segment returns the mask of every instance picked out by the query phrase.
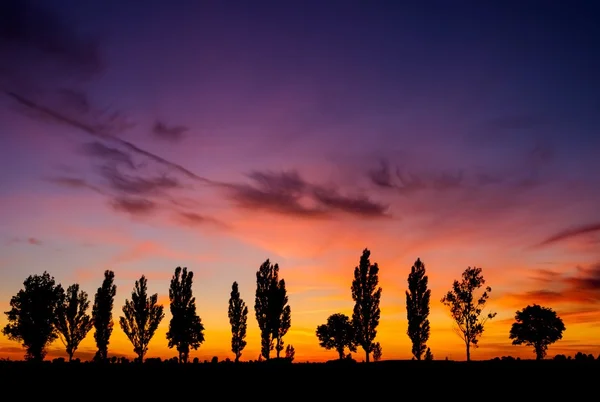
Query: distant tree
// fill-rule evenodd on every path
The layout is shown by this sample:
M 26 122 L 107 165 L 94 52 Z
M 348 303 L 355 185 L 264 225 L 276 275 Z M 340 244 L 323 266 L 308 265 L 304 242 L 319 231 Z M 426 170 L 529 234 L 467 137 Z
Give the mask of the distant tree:
M 337 313 L 329 316 L 326 324 L 319 325 L 316 330 L 316 335 L 319 341 L 320 346 L 328 350 L 335 349 L 339 356 L 340 360 L 344 358 L 344 352 L 346 347 L 352 352 L 356 352 L 356 345 L 354 327 L 348 316 L 341 313 Z
M 567 359 L 567 357 L 563 354 L 558 354 L 554 356 L 553 360 L 566 361 Z
M 291 325 L 291 307 L 287 305 L 288 301 L 287 293 L 284 280 L 279 278 L 279 268 L 278 264 L 271 264 L 268 258 L 260 267 L 256 274 L 257 280 L 257 287 L 255 297 L 255 309 L 256 317 L 261 333 L 261 355 L 268 360 L 275 343 L 278 359 L 284 347 L 283 337 L 288 331 Z
M 193 272 L 188 272 L 186 268 L 177 267 L 171 280 L 169 292 L 171 318 L 169 328 L 166 336 L 168 340 L 168 347 L 171 348 L 175 347 L 179 354 L 178 358 L 178 362 L 187 364 L 190 350 L 191 349 L 197 350 L 204 341 L 204 326 L 196 311 L 195 297 L 193 297 L 192 287 L 193 279 Z
M 369 362 L 374 340 L 376 336 L 380 317 L 380 308 L 379 306 L 382 290 L 378 285 L 379 281 L 378 276 L 379 268 L 377 263 L 371 264 L 369 259 L 370 255 L 370 251 L 365 248 L 360 259 L 360 264 L 354 270 L 354 279 L 351 287 L 353 300 L 356 302 L 353 311 L 352 321 L 355 327 L 355 334 L 357 343 L 362 347 L 366 355 L 366 362 Z
M 382 356 L 382 348 L 379 342 L 377 342 L 373 344 L 372 353 L 373 351 L 373 360 L 376 362 L 381 360 Z
M 73 356 L 79 345 L 87 335 L 93 326 L 93 322 L 90 316 L 87 312 L 90 304 L 87 293 L 79 290 L 79 284 L 73 284 L 67 288 L 66 295 L 62 294 L 60 300 L 57 305 L 55 325 L 61 340 L 65 346 L 70 362 L 73 360 Z
M 10 340 L 20 342 L 26 350 L 25 359 L 31 361 L 42 361 L 47 353 L 46 349 L 58 336 L 54 325 L 58 303 L 64 291 L 61 285 L 56 283 L 54 279 L 48 272 L 44 271 L 42 275 L 31 275 L 23 282 L 24 288 L 11 298 L 10 303 L 11 309 L 5 313 L 8 319 L 8 324 L 2 329 L 2 333 Z
M 95 330 L 94 337 L 98 349 L 95 356 L 95 360 L 100 361 L 106 361 L 108 358 L 108 347 L 114 324 L 112 317 L 113 304 L 116 293 L 116 285 L 114 285 L 114 272 L 107 269 L 104 273 L 104 279 L 102 285 L 97 290 L 94 300 L 94 304 L 92 310 L 92 319 Z
M 574 357 L 573 359 L 576 361 L 594 361 L 595 359 L 593 355 L 592 354 L 588 354 L 581 352 L 577 352 Z
M 144 356 L 148 349 L 148 345 L 160 323 L 164 317 L 163 306 L 157 304 L 158 294 L 147 296 L 147 280 L 143 274 L 137 282 L 136 280 L 131 302 L 127 298 L 122 309 L 124 316 L 120 317 L 119 322 L 122 329 L 125 334 L 131 342 L 134 348 L 134 353 L 138 354 L 138 361 L 143 364 Z
M 247 343 L 245 339 L 247 330 L 247 321 L 248 309 L 243 299 L 241 299 L 238 287 L 238 283 L 234 281 L 232 285 L 232 289 L 230 295 L 228 313 L 229 320 L 231 327 L 232 336 L 231 343 L 231 349 L 235 356 L 235 362 L 238 362 Z
M 273 331 L 273 337 L 275 340 L 276 355 L 278 359 L 281 353 L 284 349 L 284 343 L 283 338 L 287 333 L 291 326 L 291 309 L 288 303 L 288 297 L 285 282 L 282 278 L 279 282 L 273 282 L 273 288 L 271 294 L 274 302 Z
M 432 353 L 430 348 L 428 347 L 425 353 L 424 360 L 429 361 L 435 360 L 434 359 L 434 357 Z
M 450 308 L 451 315 L 457 326 L 457 333 L 464 342 L 466 347 L 466 353 L 467 361 L 471 361 L 471 346 L 475 348 L 478 346 L 478 340 L 483 332 L 486 321 L 495 317 L 496 313 L 491 313 L 481 316 L 484 307 L 489 297 L 491 289 L 488 285 L 478 299 L 474 299 L 474 292 L 485 284 L 485 280 L 482 274 L 482 268 L 476 267 L 468 267 L 463 273 L 461 282 L 454 280 L 452 289 L 442 298 L 441 302 Z
M 285 351 L 285 358 L 291 362 L 295 359 L 295 349 L 293 345 L 289 344 L 288 344 Z
M 430 295 L 431 291 L 428 288 L 428 277 L 426 274 L 425 265 L 418 258 L 412 267 L 408 279 L 408 291 L 406 291 L 406 305 L 408 325 L 407 334 L 411 340 L 412 344 L 412 352 L 417 360 L 421 360 L 423 354 L 427 348 L 426 344 L 430 335 L 430 324 L 428 318 L 430 310 Z
M 516 322 L 512 324 L 509 336 L 513 345 L 519 345 L 523 344 L 533 347 L 537 360 L 541 360 L 545 357 L 549 345 L 561 339 L 565 326 L 561 318 L 552 309 L 533 304 L 526 307 L 521 310 L 516 312 L 515 318 Z

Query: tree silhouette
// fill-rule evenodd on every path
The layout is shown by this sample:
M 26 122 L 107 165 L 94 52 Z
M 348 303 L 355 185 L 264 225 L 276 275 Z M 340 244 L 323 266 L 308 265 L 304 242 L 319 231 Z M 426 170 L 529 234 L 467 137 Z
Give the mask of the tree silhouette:
M 450 308 L 451 315 L 457 326 L 457 333 L 464 342 L 466 347 L 466 353 L 467 361 L 470 361 L 470 352 L 471 346 L 477 348 L 479 338 L 483 332 L 486 321 L 495 317 L 496 313 L 490 313 L 481 317 L 482 311 L 488 299 L 491 289 L 488 285 L 478 299 L 474 299 L 474 292 L 485 284 L 485 280 L 482 274 L 482 268 L 478 267 L 469 267 L 463 272 L 461 282 L 454 280 L 452 289 L 441 300 L 442 303 Z
M 509 337 L 512 341 L 512 345 L 519 345 L 524 344 L 528 346 L 532 346 L 536 355 L 536 360 L 541 360 L 545 357 L 549 345 L 561 339 L 562 335 L 566 328 L 562 320 L 554 310 L 535 304 L 526 306 L 523 310 L 516 312 L 515 318 L 516 322 L 512 324 Z
M 72 361 L 73 356 L 79 345 L 93 327 L 93 322 L 90 316 L 87 312 L 90 304 L 87 293 L 79 290 L 79 284 L 74 284 L 69 286 L 65 294 L 61 294 L 61 298 L 57 304 L 56 317 L 55 325 L 59 336 L 65 347 L 70 361 Z
M 229 323 L 230 321 L 232 335 L 231 344 L 231 349 L 235 356 L 235 362 L 238 362 L 247 343 L 245 339 L 247 328 L 247 319 L 248 309 L 245 303 L 241 297 L 238 288 L 238 283 L 234 281 L 232 285 L 232 289 L 230 295 L 228 311 Z
M 169 289 L 170 309 L 172 317 L 170 321 L 169 329 L 166 335 L 169 349 L 175 347 L 179 354 L 178 362 L 187 364 L 189 355 L 190 348 L 197 350 L 204 341 L 204 326 L 196 311 L 195 297 L 193 297 L 192 287 L 193 279 L 193 272 L 188 272 L 186 268 L 177 267 L 171 280 Z
M 351 287 L 352 293 L 352 297 L 355 302 L 352 319 L 355 327 L 355 334 L 357 342 L 363 349 L 366 355 L 366 362 L 370 362 L 370 352 L 372 351 L 373 343 L 377 333 L 376 329 L 379 323 L 380 315 L 380 309 L 379 305 L 382 291 L 381 287 L 377 287 L 379 282 L 378 277 L 379 268 L 377 263 L 371 264 L 369 259 L 370 255 L 370 251 L 365 248 L 360 259 L 360 264 L 354 270 L 354 279 Z
M 291 326 L 291 307 L 287 305 L 288 301 L 287 293 L 284 280 L 279 278 L 279 268 L 278 264 L 271 264 L 268 258 L 259 268 L 256 274 L 257 281 L 257 285 L 255 297 L 255 311 L 256 317 L 261 333 L 261 354 L 266 360 L 270 359 L 270 352 L 274 346 L 275 341 L 278 359 L 284 347 L 283 338 Z
M 285 351 L 285 358 L 291 362 L 295 359 L 295 349 L 293 345 L 289 344 L 288 344 Z
M 428 346 L 427 349 L 425 353 L 424 360 L 429 361 L 435 360 L 434 359 L 434 357 L 432 353 L 430 348 Z
M 119 322 L 123 331 L 134 347 L 134 351 L 138 356 L 138 362 L 143 363 L 144 356 L 148 349 L 148 345 L 161 321 L 164 317 L 163 306 L 157 304 L 158 295 L 154 294 L 148 297 L 147 292 L 147 280 L 143 274 L 140 279 L 135 282 L 135 286 L 131 296 L 133 300 L 126 299 L 122 310 L 125 315 L 120 317 Z
M 291 326 L 291 309 L 288 303 L 288 297 L 285 282 L 282 278 L 281 280 L 272 282 L 272 289 L 271 293 L 272 301 L 274 301 L 273 322 L 273 337 L 276 341 L 275 349 L 277 358 L 279 358 L 281 353 L 284 349 L 284 345 L 283 338 L 287 333 Z
M 319 325 L 316 330 L 316 335 L 319 341 L 320 346 L 328 350 L 333 349 L 337 351 L 340 360 L 344 358 L 344 351 L 346 347 L 352 352 L 356 352 L 356 341 L 354 327 L 348 316 L 341 313 L 337 313 L 329 316 L 326 324 Z
M 417 360 L 421 360 L 423 354 L 427 348 L 426 343 L 428 341 L 430 333 L 430 324 L 428 318 L 430 310 L 430 295 L 431 291 L 428 288 L 428 277 L 426 274 L 425 265 L 418 258 L 412 267 L 408 279 L 408 291 L 406 291 L 406 305 L 408 325 L 407 334 L 411 340 L 412 344 L 412 352 Z
M 376 362 L 381 360 L 382 356 L 382 348 L 379 342 L 377 342 L 373 344 L 372 353 L 373 351 L 373 360 Z
M 11 340 L 20 342 L 26 350 L 25 359 L 31 361 L 42 361 L 46 354 L 46 347 L 57 338 L 57 333 L 54 325 L 57 306 L 64 291 L 60 284 L 56 284 L 55 280 L 45 270 L 42 275 L 31 275 L 23 282 L 24 288 L 11 298 L 10 305 L 11 309 L 5 313 L 8 319 L 8 323 L 1 332 Z
M 116 296 L 116 285 L 114 285 L 114 272 L 107 269 L 104 273 L 104 279 L 101 287 L 97 289 L 94 300 L 94 304 L 92 310 L 92 319 L 95 330 L 94 337 L 98 349 L 95 356 L 95 360 L 100 361 L 106 361 L 108 358 L 108 347 L 114 324 L 112 318 L 112 313 L 115 294 Z

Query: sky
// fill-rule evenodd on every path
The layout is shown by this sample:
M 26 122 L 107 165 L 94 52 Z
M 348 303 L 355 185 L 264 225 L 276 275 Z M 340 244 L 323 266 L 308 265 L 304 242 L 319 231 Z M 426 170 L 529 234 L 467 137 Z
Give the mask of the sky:
M 193 271 L 197 311 L 205 327 L 205 342 L 189 355 L 203 360 L 233 358 L 227 308 L 232 284 L 235 280 L 249 309 L 247 342 L 241 360 L 257 360 L 261 339 L 253 310 L 257 268 L 267 259 L 278 264 L 288 291 L 293 323 L 283 341 L 296 349 L 296 361 L 324 361 L 337 358 L 337 352 L 320 348 L 315 331 L 332 313 L 352 314 L 352 273 L 366 247 L 380 268 L 381 318 L 377 335 L 385 359 L 411 359 L 404 300 L 408 274 L 417 257 L 425 263 L 431 291 L 431 335 L 428 343 L 436 359 L 466 360 L 465 348 L 441 299 L 467 267 L 479 267 L 492 291 L 485 311 L 498 313 L 487 325 L 472 360 L 506 356 L 534 358 L 532 348 L 512 345 L 508 335 L 516 311 L 534 303 L 554 309 L 566 324 L 563 339 L 550 346 L 548 354 L 600 353 L 600 79 L 600 13 L 595 2 L 495 1 L 226 1 L 7 0 L 0 7 L 0 311 L 8 311 L 10 298 L 21 289 L 26 276 L 48 272 L 65 287 L 76 282 L 92 299 L 107 269 L 114 270 L 117 289 L 113 317 L 116 322 L 139 277 L 147 276 L 149 293 L 157 293 L 166 314 L 149 346 L 148 357 L 174 358 L 165 336 L 170 321 L 168 287 L 176 266 Z M 134 357 L 132 345 L 116 323 L 109 346 L 109 355 Z M 0 358 L 22 359 L 24 348 L 0 334 Z M 96 350 L 92 329 L 74 356 L 84 360 L 91 358 Z M 63 345 L 55 340 L 46 358 L 66 356 Z

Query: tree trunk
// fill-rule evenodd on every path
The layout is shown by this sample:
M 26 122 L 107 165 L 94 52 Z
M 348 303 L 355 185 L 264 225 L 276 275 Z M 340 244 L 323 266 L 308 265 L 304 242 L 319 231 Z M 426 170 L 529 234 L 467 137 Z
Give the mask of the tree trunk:
M 344 357 L 344 353 L 343 349 L 338 349 L 339 360 L 340 359 L 341 361 Z
M 370 352 L 367 348 L 365 351 L 366 355 L 366 363 L 369 363 L 370 361 Z
M 467 342 L 466 345 L 466 351 L 467 361 L 468 363 L 471 359 L 470 358 L 470 342 Z
M 73 354 L 73 352 L 69 352 L 68 354 L 69 360 L 67 361 L 71 362 L 73 357 L 74 352 Z

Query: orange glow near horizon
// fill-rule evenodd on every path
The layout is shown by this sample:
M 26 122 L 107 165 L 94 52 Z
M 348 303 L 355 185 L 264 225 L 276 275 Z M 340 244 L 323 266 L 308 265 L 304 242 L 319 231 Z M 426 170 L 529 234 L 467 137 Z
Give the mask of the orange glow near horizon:
M 318 266 L 306 266 L 289 269 L 280 265 L 280 276 L 286 281 L 292 314 L 292 326 L 283 341 L 296 347 L 296 362 L 321 362 L 337 358 L 336 352 L 320 348 L 315 333 L 316 327 L 325 322 L 329 315 L 338 312 L 351 316 L 353 303 L 349 292 L 353 268 L 319 274 Z M 410 341 L 406 334 L 405 286 L 408 269 L 390 268 L 392 261 L 371 259 L 380 266 L 380 284 L 383 289 L 381 304 L 381 318 L 376 339 L 382 346 L 384 360 L 412 359 Z M 529 347 L 511 345 L 507 335 L 517 308 L 533 302 L 508 293 L 498 294 L 490 280 L 486 278 L 493 289 L 486 310 L 498 312 L 497 317 L 487 323 L 478 348 L 472 349 L 472 360 L 481 360 L 508 355 L 528 359 L 535 357 Z M 440 298 L 450 287 L 452 277 L 434 269 L 427 267 L 432 291 L 430 320 L 431 334 L 428 344 L 436 359 L 465 360 L 464 344 L 453 329 L 454 325 Z M 199 349 L 190 353 L 190 360 L 197 356 L 201 362 L 216 356 L 221 360 L 234 358 L 230 348 L 231 335 L 227 315 L 227 304 L 230 288 L 220 289 L 219 310 L 197 291 L 202 278 L 194 278 L 198 312 L 205 326 L 205 341 Z M 556 308 L 567 326 L 563 339 L 550 346 L 548 359 L 557 354 L 573 355 L 579 351 L 596 355 L 600 352 L 600 346 L 595 344 L 600 313 L 596 310 L 570 313 L 567 303 Z M 149 277 L 149 291 L 159 292 L 159 303 L 165 307 L 165 316 L 151 342 L 147 357 L 171 358 L 177 355 L 176 351 L 167 347 L 166 334 L 170 319 L 168 289 L 157 289 L 157 282 L 168 285 L 166 273 Z M 119 286 L 113 313 L 115 324 L 109 347 L 109 355 L 134 358 L 131 344 L 119 327 L 118 320 L 123 302 L 133 287 L 134 278 L 128 279 L 130 290 L 124 285 Z M 243 351 L 242 360 L 256 360 L 260 353 L 260 337 L 253 310 L 254 295 L 251 291 L 254 283 L 239 282 L 242 296 L 249 308 L 247 346 Z M 1 357 L 19 360 L 23 358 L 24 351 L 17 342 L 12 342 L 2 336 L 0 342 Z M 74 356 L 87 361 L 96 352 L 92 329 Z M 58 339 L 48 349 L 47 359 L 67 356 L 62 345 Z M 353 355 L 358 361 L 364 360 L 364 353 L 360 347 Z M 6 325 L 6 318 L 2 317 L 0 325 Z M 457 270 L 454 276 L 459 277 L 461 271 Z M 8 310 L 8 304 L 4 302 L 4 310 Z M 94 280 L 98 281 L 98 275 L 94 275 Z M 119 274 L 116 270 L 117 284 Z

